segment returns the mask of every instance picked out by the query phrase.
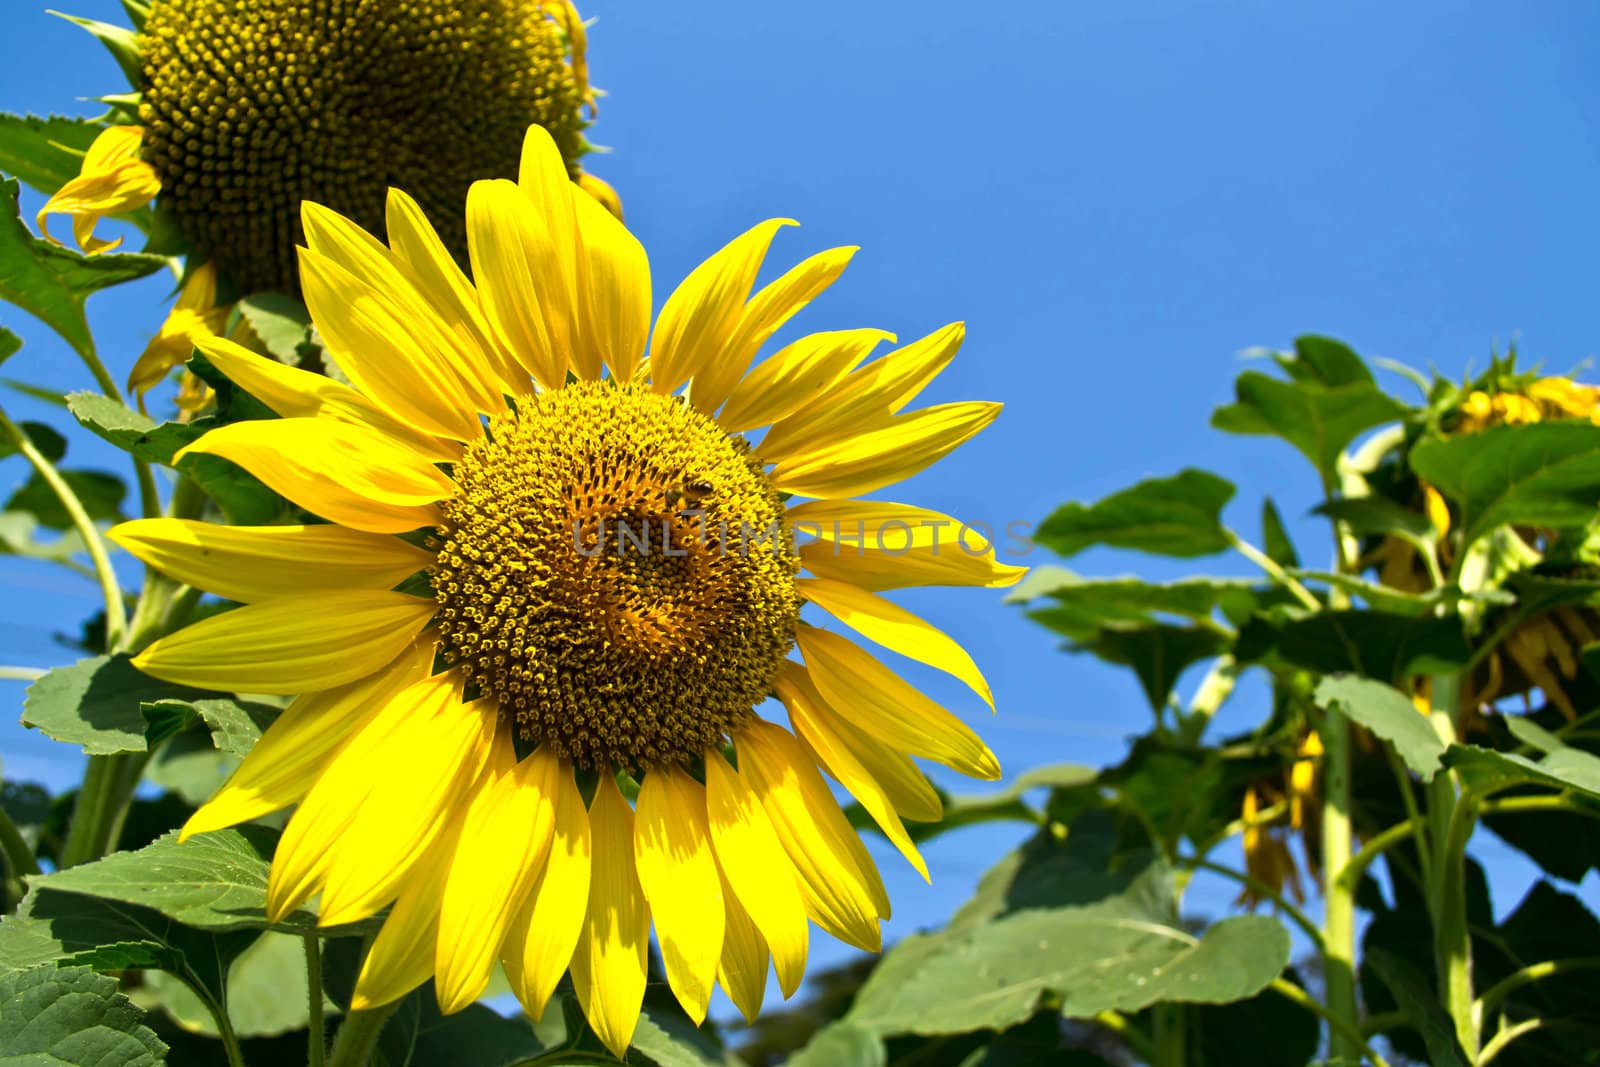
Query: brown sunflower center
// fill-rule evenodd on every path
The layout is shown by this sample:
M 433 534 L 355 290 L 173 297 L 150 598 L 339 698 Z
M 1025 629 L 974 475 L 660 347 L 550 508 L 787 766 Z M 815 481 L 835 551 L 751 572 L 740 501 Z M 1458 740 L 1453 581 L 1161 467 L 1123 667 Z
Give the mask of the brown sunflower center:
M 744 444 L 680 401 L 636 387 L 590 382 L 523 399 L 517 411 L 493 418 L 453 469 L 459 492 L 444 508 L 432 575 L 445 654 L 484 695 L 497 700 L 525 742 L 547 744 L 581 766 L 642 768 L 692 759 L 713 747 L 764 699 L 792 642 L 799 611 L 792 543 L 781 500 Z

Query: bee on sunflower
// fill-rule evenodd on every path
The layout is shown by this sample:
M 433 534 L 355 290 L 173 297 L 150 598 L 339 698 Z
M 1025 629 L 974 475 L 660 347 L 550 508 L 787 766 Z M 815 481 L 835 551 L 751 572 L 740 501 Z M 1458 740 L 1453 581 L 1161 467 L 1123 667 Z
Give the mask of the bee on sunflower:
M 196 342 L 215 367 L 282 417 L 214 428 L 187 449 L 234 461 L 323 523 L 241 529 L 179 519 L 134 520 L 110 536 L 153 569 L 246 605 L 160 639 L 134 659 L 144 672 L 180 684 L 297 696 L 217 795 L 186 823 L 187 837 L 295 806 L 272 864 L 267 911 L 275 919 L 320 895 L 319 921 L 335 926 L 389 911 L 360 971 L 353 1007 L 374 1012 L 432 978 L 442 1010 L 457 1011 L 480 997 L 497 962 L 536 1019 L 566 972 L 596 1034 L 620 1056 L 641 1012 L 652 924 L 673 994 L 697 1023 L 719 982 L 747 1018 L 759 1011 L 770 963 L 786 996 L 804 976 L 810 923 L 859 949 L 876 950 L 891 906 L 873 863 L 833 797 L 823 770 L 854 795 L 918 872 L 928 874 L 903 822 L 938 820 L 941 802 L 911 756 L 994 780 L 1000 765 L 974 731 L 854 641 L 800 618 L 807 603 L 887 650 L 947 672 L 994 706 L 984 676 L 956 641 L 879 594 L 915 585 L 1005 587 L 1022 577 L 985 543 L 938 544 L 950 517 L 905 504 L 859 499 L 930 466 L 990 424 L 1000 405 L 980 401 L 908 407 L 957 354 L 964 330 L 954 323 L 869 361 L 886 334 L 870 328 L 808 334 L 751 366 L 766 339 L 842 273 L 855 248 L 816 253 L 752 294 L 755 278 L 783 218 L 760 223 L 711 256 L 668 296 L 651 329 L 651 274 L 644 249 L 615 216 L 575 184 L 556 136 L 529 129 L 517 179 L 475 181 L 465 199 L 468 277 L 417 199 L 389 192 L 385 243 L 330 207 L 306 204 L 299 279 L 312 317 L 351 385 L 286 366 L 216 336 Z M 787 729 L 757 712 L 771 694 L 787 715 Z

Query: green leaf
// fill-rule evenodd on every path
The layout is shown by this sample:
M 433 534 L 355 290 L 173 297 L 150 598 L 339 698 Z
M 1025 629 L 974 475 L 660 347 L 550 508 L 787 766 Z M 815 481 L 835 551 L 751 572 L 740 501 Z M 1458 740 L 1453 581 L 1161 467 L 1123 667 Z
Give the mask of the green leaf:
M 1192 1006 L 1185 1014 L 1192 1034 L 1185 1067 L 1302 1067 L 1313 1059 L 1319 1046 L 1320 1027 L 1318 1018 L 1272 989 L 1268 989 L 1249 999 L 1221 1005 Z M 1247 1034 L 1249 1038 L 1248 1048 L 1242 1047 L 1240 1037 Z
M 137 88 L 143 81 L 140 65 L 140 53 L 137 35 L 132 28 L 52 11 L 55 15 L 83 28 L 101 42 L 119 65 L 130 87 Z
M 1497 525 L 1520 524 L 1555 527 L 1581 527 L 1592 520 L 1600 500 L 1600 427 L 1581 421 L 1560 421 L 1527 425 L 1494 427 L 1477 433 L 1423 440 L 1410 452 L 1411 469 L 1460 506 L 1464 544 L 1469 545 Z
M 695 1028 L 689 1020 L 672 1013 L 653 1011 L 647 1006 L 642 1013 L 632 1039 L 629 1055 L 630 1063 L 637 1055 L 653 1067 L 723 1067 L 724 1059 L 705 1033 Z
M 454 1067 L 461 1064 L 476 1067 L 516 1067 L 552 1050 L 541 1043 L 525 1019 L 508 1019 L 479 1003 L 446 1017 L 439 1014 L 431 983 L 409 997 L 382 1033 L 373 1067 Z M 557 1059 L 548 1062 L 554 1067 L 564 1061 Z
M 1149 479 L 1088 506 L 1074 502 L 1062 506 L 1041 524 L 1033 538 L 1066 558 L 1093 546 L 1101 545 L 1185 558 L 1214 554 L 1228 549 L 1232 543 L 1219 515 L 1236 490 L 1231 483 L 1209 472 L 1189 468 L 1172 477 Z
M 117 522 L 123 519 L 121 504 L 128 490 L 120 478 L 107 472 L 91 470 L 58 470 L 59 475 L 77 497 L 88 517 L 95 522 Z M 35 471 L 26 482 L 5 503 L 3 510 L 29 512 L 45 527 L 64 531 L 74 527 L 56 491 Z
M 22 346 L 21 340 L 15 333 L 0 325 L 0 364 L 16 353 Z
M 179 845 L 175 831 L 138 851 L 115 853 L 92 863 L 72 867 L 51 876 L 50 883 L 55 889 L 144 906 L 191 927 L 212 931 L 268 928 L 264 913 L 270 859 L 278 833 L 262 826 L 247 825 L 236 828 L 203 833 Z M 315 916 L 302 908 L 272 927 L 297 934 L 315 931 Z M 376 921 L 336 928 L 341 935 L 377 926 Z
M 1367 380 L 1332 386 L 1305 381 L 1286 382 L 1258 372 L 1246 371 L 1236 381 L 1236 403 L 1216 409 L 1210 421 L 1215 428 L 1232 433 L 1270 435 L 1284 439 L 1306 456 L 1330 484 L 1335 479 L 1338 457 L 1363 431 L 1401 418 L 1410 410 Z
M 40 527 L 38 521 L 31 513 L 18 511 L 0 512 L 0 553 L 56 562 L 64 561 L 85 549 L 82 540 L 75 530 L 69 530 L 60 536 L 48 541 L 41 541 L 35 536 Z
M 47 196 L 52 195 L 79 173 L 84 155 L 97 136 L 106 128 L 99 120 L 60 116 L 39 117 L 0 113 L 0 171 L 18 179 Z
M 1365 611 L 1326 611 L 1303 617 L 1257 615 L 1240 631 L 1233 653 L 1241 662 L 1274 661 L 1324 674 L 1346 671 L 1397 684 L 1413 674 L 1460 671 L 1471 655 L 1456 618 L 1417 618 L 1371 610 Z
M 309 312 L 301 302 L 286 294 L 265 292 L 253 294 L 238 302 L 238 310 L 274 358 L 288 365 L 298 367 L 301 362 L 301 347 L 311 343 L 311 321 Z
M 170 422 L 158 424 L 148 417 L 104 395 L 88 392 L 75 392 L 66 396 L 68 409 L 80 424 L 111 444 L 140 458 L 164 465 L 170 465 L 176 452 L 200 437 L 205 429 L 189 424 Z
M 142 1021 L 142 1013 L 117 990 L 117 981 L 86 969 L 46 967 L 0 976 L 0 1063 L 22 1065 L 80 1065 L 84 1067 L 147 1067 L 165 1062 L 167 1047 Z
M 22 722 L 59 741 L 80 745 L 90 755 L 147 750 L 146 723 L 139 706 L 167 699 L 191 699 L 205 694 L 201 691 L 160 681 L 134 669 L 127 655 L 102 656 L 55 669 L 31 684 L 26 692 Z
M 1214 629 L 1153 623 L 1139 626 L 1111 625 L 1102 627 L 1092 640 L 1077 642 L 1073 651 L 1087 651 L 1109 662 L 1129 666 L 1135 671 L 1151 707 L 1158 712 L 1165 708 L 1181 673 L 1191 665 L 1226 652 L 1231 642 L 1228 636 Z
M 1452 745 L 1443 756 L 1443 764 L 1457 771 L 1467 789 L 1481 795 L 1520 785 L 1544 786 L 1560 790 L 1571 790 L 1600 801 L 1600 758 L 1578 749 L 1566 747 L 1554 751 L 1535 761 L 1519 755 L 1466 745 Z
M 211 730 L 213 742 L 218 750 L 241 758 L 248 754 L 265 730 L 278 716 L 280 709 L 267 704 L 226 698 L 193 701 L 191 706 Z
M 1282 971 L 1289 959 L 1289 937 L 1279 922 L 1264 916 L 1236 916 L 1213 924 L 1199 940 L 1159 915 L 1117 897 L 1094 905 L 1021 911 L 989 923 L 943 935 L 910 937 L 890 952 L 863 988 L 847 1019 L 878 1034 L 911 1033 L 930 1035 L 1005 1028 L 1031 1017 L 1043 993 L 1055 993 L 1063 1016 L 1085 1019 L 1105 1010 L 1137 1011 L 1157 1002 L 1224 1003 L 1255 995 Z
M 1281 566 L 1287 568 L 1297 568 L 1300 564 L 1300 559 L 1286 528 L 1280 513 L 1270 497 L 1264 497 L 1262 505 L 1262 548 L 1266 555 Z
M 230 1023 L 238 1037 L 271 1036 L 305 1029 L 309 1021 L 309 993 L 304 938 L 266 930 L 234 960 L 227 973 L 227 1002 Z M 146 983 L 158 996 L 165 1010 L 187 1030 L 217 1037 L 218 1029 L 209 1007 L 183 981 L 165 974 L 147 975 Z M 338 1015 L 338 1007 L 325 999 L 324 1010 L 327 1015 Z
M 1382 949 L 1372 949 L 1364 961 L 1387 985 L 1402 1010 L 1422 1037 L 1428 1050 L 1430 1064 L 1434 1067 L 1469 1067 L 1456 1039 L 1452 1021 L 1423 976 L 1406 960 Z
M 1322 679 L 1315 690 L 1314 698 L 1321 707 L 1338 707 L 1351 719 L 1392 745 L 1405 764 L 1425 782 L 1430 781 L 1440 768 L 1447 746 L 1435 731 L 1429 719 L 1418 711 L 1410 699 L 1389 685 L 1366 678 L 1349 675 L 1333 675 Z
M 98 290 L 149 275 L 167 265 L 163 257 L 132 253 L 103 253 L 89 257 L 32 236 L 19 214 L 17 180 L 0 180 L 0 297 L 37 316 L 80 353 L 90 351 L 93 344 L 83 307 L 87 298 Z
M 1256 605 L 1256 591 L 1249 580 L 1196 577 L 1168 584 L 1153 584 L 1133 576 L 1098 579 L 1082 577 L 1064 568 L 1049 565 L 1034 569 L 1006 598 L 1009 602 L 1025 602 L 1048 596 L 1054 603 L 1028 611 L 1031 618 L 1077 641 L 1091 641 L 1105 624 L 1144 624 L 1158 621 L 1158 616 L 1170 616 L 1197 621 L 1210 620 L 1219 608 L 1226 614 L 1249 615 Z
M 51 464 L 58 462 L 64 456 L 67 443 L 61 434 L 46 424 L 33 421 L 25 421 L 19 425 L 30 442 Z M 10 436 L 0 437 L 0 459 L 18 454 L 19 450 L 15 442 Z
M 145 779 L 175 794 L 190 805 L 196 807 L 209 800 L 239 765 L 239 758 L 216 748 L 207 732 L 196 730 L 184 730 L 157 748 L 152 741 L 154 754 L 145 770 Z M 172 714 L 175 708 L 184 708 L 182 722 L 192 724 L 187 705 L 176 702 L 143 705 L 148 715 L 155 708 L 158 715 Z
M 1318 335 L 1307 334 L 1296 338 L 1294 344 L 1294 359 L 1279 357 L 1278 362 L 1296 381 L 1313 381 L 1326 386 L 1338 386 L 1374 383 L 1374 378 L 1364 362 L 1348 345 L 1334 339 Z
M 819 1030 L 806 1045 L 785 1061 L 787 1067 L 886 1067 L 886 1054 L 881 1040 L 870 1031 L 850 1022 L 836 1022 Z
M 1344 523 L 1357 535 L 1393 535 L 1403 537 L 1414 542 L 1423 541 L 1436 535 L 1427 516 L 1386 497 L 1367 496 L 1335 499 L 1325 502 L 1313 509 L 1313 513 Z

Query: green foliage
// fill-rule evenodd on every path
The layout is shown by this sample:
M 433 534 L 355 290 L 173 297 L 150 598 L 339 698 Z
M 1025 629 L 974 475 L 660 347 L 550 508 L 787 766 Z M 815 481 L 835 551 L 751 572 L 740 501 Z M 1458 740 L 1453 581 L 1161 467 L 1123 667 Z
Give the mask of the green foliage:
M 28 687 L 22 721 L 58 741 L 81 745 L 87 754 L 145 751 L 147 725 L 140 705 L 170 699 L 184 699 L 199 695 L 200 691 L 161 682 L 135 669 L 126 655 L 97 657 L 51 671 Z
M 166 1045 L 142 1023 L 140 1011 L 116 990 L 116 981 L 83 968 L 61 969 L 41 968 L 0 975 L 0 1063 L 74 1065 L 93 1067 L 113 1063 L 123 1067 L 145 1067 L 165 1062 Z
M 1430 781 L 1440 768 L 1446 745 L 1428 720 L 1407 697 L 1388 685 L 1368 679 L 1344 675 L 1331 675 L 1323 679 L 1316 688 L 1313 698 L 1323 707 L 1335 706 L 1352 720 L 1393 746 L 1404 763 L 1425 782 Z
M 0 297 L 27 311 L 51 327 L 80 354 L 92 351 L 93 346 L 83 307 L 88 297 L 101 289 L 149 275 L 167 264 L 163 257 L 133 253 L 109 253 L 87 256 L 32 236 L 19 214 L 17 181 L 0 179 Z
M 1214 554 L 1229 549 L 1231 542 L 1219 516 L 1235 491 L 1232 484 L 1214 474 L 1190 469 L 1168 478 L 1149 479 L 1090 506 L 1070 503 L 1056 510 L 1036 529 L 1034 540 L 1067 558 L 1097 544 L 1178 557 L 1192 557 Z
M 0 112 L 0 171 L 18 179 L 47 196 L 53 194 L 79 173 L 85 152 L 105 126 L 99 121 L 63 116 L 24 116 Z

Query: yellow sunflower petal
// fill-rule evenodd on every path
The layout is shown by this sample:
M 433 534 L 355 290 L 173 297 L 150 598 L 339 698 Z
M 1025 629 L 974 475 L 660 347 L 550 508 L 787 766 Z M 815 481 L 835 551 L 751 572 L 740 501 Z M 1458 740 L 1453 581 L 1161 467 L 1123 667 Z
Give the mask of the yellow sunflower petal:
M 425 215 L 419 204 L 402 190 L 390 188 L 386 203 L 386 232 L 397 263 L 446 326 L 454 332 L 460 344 L 481 354 L 484 364 L 504 387 L 515 395 L 527 392 L 527 374 L 501 346 L 479 303 L 478 294 Z
M 862 424 L 875 422 L 897 413 L 945 368 L 954 357 L 964 337 L 964 324 L 957 321 L 887 354 L 845 378 L 773 426 L 760 445 L 760 454 L 770 461 L 780 461 L 853 435 Z
M 858 250 L 854 247 L 839 247 L 811 256 L 756 293 L 746 304 L 734 330 L 720 350 L 695 373 L 689 396 L 697 408 L 706 413 L 714 413 L 727 398 L 731 389 L 748 368 L 757 351 L 775 331 L 838 278 Z
M 440 904 L 460 835 L 461 819 L 451 820 L 401 882 L 396 901 L 362 963 L 350 1005 L 355 1010 L 368 1010 L 393 1002 L 427 981 L 433 974 Z
M 712 851 L 704 788 L 677 768 L 657 768 L 646 774 L 637 798 L 634 849 L 640 883 L 653 914 L 669 985 L 695 1026 L 704 1021 L 722 952 L 725 914 L 721 899 L 721 881 Z
M 424 432 L 457 440 L 469 440 L 481 431 L 477 412 L 489 409 L 489 402 L 476 396 L 462 353 L 448 351 L 441 329 L 420 299 L 407 298 L 407 286 L 390 263 L 396 289 L 379 289 L 321 250 L 299 249 L 300 275 L 306 304 L 328 350 L 353 383 L 365 395 L 406 424 Z
M 870 952 L 881 948 L 880 917 L 888 917 L 889 903 L 882 883 L 856 832 L 850 826 L 817 769 L 788 731 L 762 720 L 752 720 L 734 737 L 741 773 L 755 790 L 796 870 L 810 917 L 835 937 Z
M 104 216 L 123 214 L 144 206 L 160 192 L 160 181 L 153 168 L 138 157 L 144 132 L 142 126 L 110 126 L 99 134 L 86 152 L 79 175 L 65 183 L 40 209 L 36 219 L 40 232 L 51 241 L 57 241 L 47 230 L 46 221 L 49 214 L 63 213 L 72 215 L 74 235 L 81 250 L 91 254 L 114 249 L 122 243 L 121 237 L 109 242 L 92 237 L 96 223 Z
M 576 180 L 576 184 L 602 207 L 619 221 L 625 220 L 621 200 L 615 189 L 607 182 L 590 172 L 582 172 Z
M 515 184 L 504 180 L 474 182 L 468 192 L 467 209 L 470 261 L 484 311 L 496 330 L 500 343 L 537 382 L 547 388 L 556 388 L 564 381 L 570 359 L 564 346 L 565 321 L 559 317 L 559 303 L 568 298 L 563 290 L 562 267 L 552 260 L 556 253 L 528 195 Z
M 834 579 L 873 591 L 931 585 L 1005 587 L 1017 583 L 1028 569 L 999 563 L 989 539 L 958 520 L 938 512 L 890 502 L 845 500 L 816 500 L 787 508 L 790 527 L 805 540 L 797 551 L 805 568 L 817 577 Z
M 431 716 L 427 730 L 411 729 L 388 743 L 376 757 L 379 766 L 398 768 L 396 773 L 374 776 L 370 765 L 363 773 L 376 778 L 329 863 L 320 908 L 320 924 L 337 925 L 364 920 L 392 901 L 401 879 L 466 801 L 493 749 L 498 715 L 491 702 L 463 703 L 454 692 L 436 709 L 418 708 L 417 716 Z M 348 796 L 357 788 L 348 784 L 342 792 Z
M 740 321 L 745 303 L 771 241 L 779 228 L 796 223 L 787 219 L 771 219 L 752 227 L 696 267 L 667 299 L 657 320 L 651 346 L 650 374 L 652 387 L 658 392 L 672 393 L 720 354 Z
M 593 853 L 588 905 L 583 932 L 570 964 L 574 988 L 589 1023 L 604 1045 L 620 1058 L 626 1053 L 639 1017 L 646 982 L 650 913 L 638 881 L 633 854 L 634 814 L 611 777 L 603 774 L 589 812 Z
M 850 435 L 814 447 L 778 463 L 771 475 L 772 484 L 781 491 L 812 497 L 847 497 L 868 493 L 911 476 L 940 460 L 989 425 L 999 414 L 1003 405 L 990 402 L 964 402 L 931 407 L 886 418 Z
M 708 815 L 714 849 L 721 871 L 734 896 L 749 916 L 769 948 L 784 996 L 793 995 L 804 976 L 808 945 L 805 905 L 794 869 L 761 802 L 743 775 L 730 766 L 719 752 L 708 752 L 705 759 Z
M 731 434 L 778 422 L 816 397 L 861 363 L 877 344 L 896 340 L 893 334 L 872 328 L 813 333 L 796 340 L 753 368 L 733 388 L 718 417 L 718 423 Z
M 389 435 L 430 460 L 449 462 L 460 457 L 461 444 L 424 434 L 398 421 L 351 388 L 320 374 L 294 368 L 256 354 L 225 338 L 213 336 L 195 339 L 195 344 L 224 375 L 278 414 L 287 418 L 327 417 L 336 421 L 366 427 Z
M 454 482 L 425 459 L 376 430 L 317 417 L 236 422 L 214 429 L 178 453 L 178 459 L 193 452 L 217 455 L 237 463 L 277 492 L 316 515 L 350 528 L 375 533 L 399 533 L 439 523 L 436 502 L 454 494 Z
M 189 270 L 184 280 L 175 305 L 130 371 L 127 382 L 128 390 L 143 407 L 143 394 L 161 382 L 172 368 L 188 361 L 198 338 L 214 334 L 224 327 L 229 308 L 217 306 L 216 272 L 210 263 L 203 263 Z
M 583 927 L 588 901 L 592 853 L 588 813 L 570 767 L 562 767 L 557 788 L 555 820 L 549 856 L 531 887 L 502 947 L 502 961 L 513 989 L 527 1014 L 536 1021 L 542 1017 L 548 1002 L 572 958 Z
M 825 766 L 835 779 L 858 800 L 891 841 L 927 882 L 931 880 L 926 865 L 908 834 L 887 793 L 854 755 L 828 728 L 828 722 L 817 710 L 824 703 L 803 668 L 789 661 L 776 682 L 776 694 L 786 707 L 797 738 L 806 746 L 813 758 Z
M 967 684 L 994 709 L 992 692 L 970 655 L 954 640 L 916 615 L 881 597 L 848 583 L 828 579 L 810 578 L 797 581 L 796 588 L 806 600 L 817 605 L 861 635 L 890 650 L 950 674 Z
M 549 854 L 562 766 L 552 747 L 545 745 L 520 762 L 515 761 L 477 797 L 468 813 L 443 900 L 436 967 L 436 984 L 440 1009 L 448 1014 L 465 1008 L 483 993 L 513 920 Z M 499 745 L 509 753 L 513 745 L 508 733 L 501 732 Z
M 114 527 L 107 536 L 142 562 L 184 583 L 227 598 L 247 603 L 276 597 L 343 588 L 387 589 L 428 566 L 433 555 L 397 538 L 370 534 L 333 525 L 300 526 L 232 527 L 184 519 L 157 518 L 132 520 Z
M 539 304 L 549 334 L 559 353 L 571 360 L 581 346 L 580 334 L 594 325 L 583 320 L 578 300 L 579 248 L 577 202 L 590 199 L 576 191 L 560 153 L 548 131 L 536 125 L 530 127 L 524 138 L 517 184 L 533 212 L 524 217 L 532 226 L 524 226 L 523 237 L 528 257 L 540 277 Z
M 588 197 L 574 198 L 581 246 L 578 262 L 578 295 L 580 320 L 586 325 L 573 336 L 574 371 L 582 378 L 599 379 L 602 366 L 609 367 L 615 379 L 630 381 L 640 365 L 648 335 L 651 309 L 651 278 L 647 254 L 637 239 L 611 214 Z
M 448 740 L 453 727 L 457 736 L 468 736 L 482 721 L 481 709 L 466 709 L 460 701 L 461 683 L 452 671 L 436 676 L 422 676 L 392 694 L 358 733 L 352 735 L 291 817 L 277 846 L 269 876 L 267 894 L 267 919 L 277 922 L 321 889 L 329 869 L 343 847 L 361 848 L 345 837 L 382 777 L 403 779 L 427 766 L 441 762 L 428 756 L 426 746 Z M 387 775 L 374 775 L 373 768 L 385 768 Z M 457 768 L 449 767 L 444 772 L 453 775 Z
M 897 813 L 903 818 L 919 822 L 939 822 L 943 816 L 943 803 L 938 792 L 912 759 L 850 723 L 847 719 L 823 702 L 810 707 L 813 730 L 827 730 L 836 744 L 846 749 L 876 781 Z
M 434 642 L 420 642 L 384 669 L 343 687 L 301 695 L 272 723 L 220 790 L 188 819 L 180 833 L 180 842 L 198 833 L 243 823 L 300 801 L 315 783 L 343 744 L 378 714 L 397 693 L 425 679 L 433 666 Z
M 802 625 L 796 639 L 821 698 L 865 731 L 902 751 L 929 758 L 975 778 L 994 781 L 1002 775 L 996 757 L 971 729 L 849 640 L 830 632 Z
M 764 938 L 722 874 L 722 898 L 726 913 L 726 930 L 717 979 L 747 1022 L 753 1024 L 760 1012 L 768 977 L 770 956 Z
M 167 681 L 216 690 L 290 695 L 337 687 L 376 672 L 392 662 L 435 613 L 435 602 L 389 591 L 345 590 L 280 598 L 236 609 L 201 621 L 152 644 L 132 660 L 140 670 Z

